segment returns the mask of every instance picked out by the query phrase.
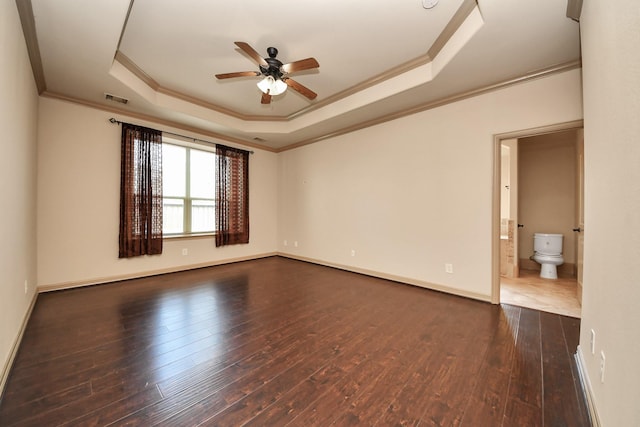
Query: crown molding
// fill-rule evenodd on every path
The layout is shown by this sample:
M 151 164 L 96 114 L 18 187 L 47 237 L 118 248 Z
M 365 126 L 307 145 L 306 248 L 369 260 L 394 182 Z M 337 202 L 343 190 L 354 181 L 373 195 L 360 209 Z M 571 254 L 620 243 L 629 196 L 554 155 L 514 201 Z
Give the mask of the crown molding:
M 118 50 L 115 55 L 114 59 L 154 91 L 175 98 L 197 105 L 216 112 L 247 121 L 287 121 L 288 117 L 272 116 L 244 115 L 238 112 L 204 100 L 162 86 L 129 58 L 125 54 Z
M 311 138 L 293 143 L 280 148 L 276 148 L 233 137 L 168 120 L 161 119 L 150 115 L 135 112 L 124 109 L 46 91 L 40 95 L 44 97 L 65 101 L 113 113 L 120 114 L 172 128 L 178 129 L 248 147 L 264 150 L 270 152 L 278 153 L 308 145 L 407 116 L 438 107 L 525 82 L 572 70 L 581 67 L 581 60 L 576 60 L 568 63 L 560 64 L 490 85 L 459 93 L 455 95 L 421 104 L 420 105 L 365 121 Z
M 152 116 L 94 102 L 46 91 L 40 95 L 44 97 L 65 101 L 113 113 L 120 114 L 172 128 L 178 129 L 244 146 L 276 153 L 282 152 L 308 145 L 407 116 L 438 107 L 525 82 L 572 70 L 581 67 L 581 60 L 576 60 L 568 63 L 560 64 L 490 85 L 459 93 L 455 95 L 421 104 L 420 105 L 365 121 L 311 138 L 293 143 L 280 148 L 276 148 L 237 138 L 172 121 L 159 118 Z
M 45 91 L 40 95 L 47 98 L 55 99 L 80 105 L 116 114 L 121 114 L 130 117 L 168 127 L 178 129 L 215 139 L 253 148 L 271 152 L 277 152 L 274 148 L 242 139 L 229 136 L 204 129 L 187 125 L 177 122 L 163 119 L 153 116 L 128 110 L 127 109 L 110 106 L 95 102 L 68 96 L 53 92 Z
M 476 96 L 508 87 L 517 84 L 572 70 L 581 67 L 581 61 L 578 60 L 567 63 L 553 66 L 500 82 L 456 94 L 451 96 L 428 102 L 403 110 L 382 116 L 334 131 L 323 135 L 298 142 L 276 150 L 276 152 L 281 152 L 318 142 L 327 139 L 356 131 L 400 118 Z
M 66 101 L 130 117 L 240 145 L 276 153 L 310 144 L 427 110 L 523 82 L 582 67 L 580 60 L 550 67 L 497 83 L 481 87 L 361 122 L 278 148 L 274 148 L 258 142 L 230 136 L 219 133 L 142 113 L 133 112 L 125 108 L 119 108 L 56 93 L 47 90 L 36 32 L 31 0 L 16 0 L 33 72 L 39 94 L 45 97 Z M 286 122 L 337 102 L 362 91 L 432 62 L 469 17 L 479 6 L 476 0 L 464 0 L 461 5 L 426 54 L 420 56 L 300 110 L 287 116 L 267 116 L 245 115 L 232 110 L 162 86 L 118 49 L 113 57 L 116 61 L 151 89 L 159 93 L 239 120 L 259 122 Z M 121 37 L 127 27 L 124 22 Z M 569 0 L 575 2 L 580 0 Z
M 167 95 L 222 114 L 245 121 L 257 121 L 286 122 L 317 110 L 331 104 L 335 103 L 364 90 L 431 62 L 438 54 L 478 5 L 476 0 L 464 0 L 461 5 L 435 41 L 425 54 L 401 64 L 375 76 L 297 111 L 286 116 L 262 115 L 248 115 L 183 93 L 178 91 L 161 86 L 132 60 L 118 50 L 115 55 L 114 59 L 153 90 L 159 93 Z M 121 33 L 124 34 L 126 30 L 126 20 Z

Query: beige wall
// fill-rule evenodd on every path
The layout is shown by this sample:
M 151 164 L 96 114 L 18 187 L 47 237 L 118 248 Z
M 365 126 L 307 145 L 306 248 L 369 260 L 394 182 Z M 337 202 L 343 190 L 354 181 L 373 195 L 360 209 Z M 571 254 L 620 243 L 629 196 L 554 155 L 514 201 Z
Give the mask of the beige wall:
M 41 98 L 40 106 L 38 153 L 38 283 L 44 287 L 81 283 L 89 283 L 168 270 L 173 270 L 226 260 L 276 252 L 277 220 L 277 154 L 257 149 L 250 159 L 250 244 L 216 248 L 213 239 L 165 240 L 163 255 L 118 260 L 120 160 L 120 126 L 109 123 L 110 113 L 49 98 Z M 131 122 L 158 128 L 155 124 L 132 119 Z M 159 127 L 163 130 L 184 133 L 178 130 Z M 127 117 L 117 115 L 118 120 L 127 121 Z M 183 257 L 181 249 L 187 249 L 188 255 Z
M 117 260 L 117 152 L 119 127 L 106 123 L 109 114 L 49 99 L 41 99 L 41 116 L 38 120 L 37 97 L 14 2 L 1 2 L 0 7 L 0 125 L 4 131 L 0 161 L 0 197 L 4 198 L 0 228 L 0 361 L 6 362 L 32 297 L 33 286 L 25 296 L 23 282 L 49 284 L 87 280 L 172 267 L 278 250 L 297 256 L 406 277 L 481 296 L 490 295 L 491 202 L 493 134 L 581 119 L 580 73 L 575 71 L 529 82 L 277 155 L 257 151 L 252 165 L 252 221 L 252 245 L 214 250 L 207 240 L 169 243 L 165 255 L 125 261 Z M 639 425 L 640 344 L 638 340 L 640 288 L 640 190 L 639 105 L 640 12 L 637 0 L 619 0 L 614 4 L 584 0 L 582 21 L 585 139 L 585 262 L 582 327 L 580 347 L 602 426 Z M 36 268 L 36 124 L 40 120 L 39 130 L 48 134 L 39 138 L 38 272 Z M 600 382 L 598 355 L 604 349 L 607 359 L 605 382 Z M 589 330 L 596 330 L 596 356 L 589 351 Z M 443 263 L 453 263 L 454 274 L 445 274 Z M 180 251 L 186 244 L 190 250 L 188 259 L 181 258 Z M 97 137 L 85 138 L 83 131 L 96 131 Z M 81 249 L 90 242 L 94 251 Z
M 585 242 L 582 320 L 580 350 L 585 362 L 599 416 L 603 426 L 640 426 L 640 173 L 640 3 L 636 0 L 618 0 L 614 2 L 584 0 L 581 24 L 581 37 L 583 45 L 585 180 Z M 600 381 L 599 366 L 599 351 L 605 351 L 606 366 L 604 383 Z M 596 332 L 596 355 L 590 354 L 590 329 Z
M 535 232 L 563 234 L 563 257 L 566 264 L 575 264 L 575 236 L 572 230 L 575 226 L 576 180 L 576 129 L 551 134 L 519 139 L 518 164 L 518 222 L 526 226 L 520 230 L 519 257 L 525 259 L 533 255 L 533 236 Z
M 0 6 L 0 93 L 0 126 L 2 133 L 0 140 L 0 237 L 0 375 L 0 382 L 4 379 L 5 369 L 33 297 L 37 278 L 36 273 L 36 130 L 38 97 L 15 4 L 13 1 L 1 1 Z M 28 291 L 23 290 L 25 279 L 28 283 Z
M 510 87 L 307 146 L 281 153 L 279 159 L 280 186 L 279 249 L 285 253 L 326 263 L 401 277 L 405 281 L 430 286 L 434 284 L 453 292 L 489 300 L 491 293 L 492 208 L 494 135 L 501 133 L 582 119 L 580 70 L 575 70 Z M 453 263 L 453 274 L 445 273 L 445 263 Z

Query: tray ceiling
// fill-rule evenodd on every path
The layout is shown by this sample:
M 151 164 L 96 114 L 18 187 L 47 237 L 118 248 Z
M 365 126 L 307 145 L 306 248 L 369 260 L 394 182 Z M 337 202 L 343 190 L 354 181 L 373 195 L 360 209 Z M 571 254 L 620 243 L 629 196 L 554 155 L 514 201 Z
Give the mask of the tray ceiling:
M 353 1 L 295 2 L 285 0 L 232 2 L 192 0 L 98 0 L 84 3 L 72 0 L 32 0 L 19 6 L 33 65 L 43 73 L 38 86 L 43 95 L 62 98 L 123 113 L 222 139 L 277 151 L 362 127 L 489 87 L 580 66 L 579 24 L 566 17 L 566 3 L 556 0 L 523 1 L 501 0 L 441 0 L 435 8 L 423 9 L 421 0 L 357 2 Z M 266 47 L 273 46 L 279 50 L 278 59 L 285 63 L 309 57 L 317 58 L 320 68 L 296 73 L 292 77 L 318 94 L 312 102 L 291 89 L 273 98 L 271 104 L 262 106 L 256 77 L 215 80 L 214 74 L 238 71 L 258 71 L 254 62 L 233 44 L 244 40 L 266 58 Z M 105 92 L 130 100 L 125 106 L 105 99 Z M 35 24 L 31 33 L 25 19 Z

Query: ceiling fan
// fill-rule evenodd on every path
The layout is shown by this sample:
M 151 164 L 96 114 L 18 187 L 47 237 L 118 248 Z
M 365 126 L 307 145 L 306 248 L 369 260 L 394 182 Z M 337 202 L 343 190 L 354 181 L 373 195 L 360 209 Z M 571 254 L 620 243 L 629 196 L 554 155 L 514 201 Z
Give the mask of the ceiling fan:
M 222 79 L 251 76 L 265 76 L 257 85 L 263 93 L 261 100 L 261 104 L 270 104 L 272 97 L 283 93 L 290 87 L 311 100 L 316 98 L 317 94 L 301 84 L 287 76 L 295 72 L 311 69 L 318 68 L 319 64 L 315 58 L 309 58 L 284 64 L 276 58 L 278 51 L 275 47 L 269 47 L 267 50 L 269 57 L 264 59 L 260 54 L 245 42 L 233 42 L 259 65 L 259 71 L 252 71 L 236 72 L 214 75 L 218 79 Z

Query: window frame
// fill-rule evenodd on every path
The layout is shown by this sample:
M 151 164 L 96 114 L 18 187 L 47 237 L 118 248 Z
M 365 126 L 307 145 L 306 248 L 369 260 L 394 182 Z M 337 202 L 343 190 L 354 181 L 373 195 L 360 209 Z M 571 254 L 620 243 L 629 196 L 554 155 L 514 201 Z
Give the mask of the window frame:
M 181 239 L 203 237 L 213 237 L 218 233 L 215 229 L 215 217 L 214 220 L 214 230 L 210 231 L 203 231 L 195 232 L 186 230 L 192 230 L 192 201 L 212 201 L 215 209 L 217 202 L 215 195 L 212 199 L 199 197 L 191 198 L 191 150 L 199 151 L 211 154 L 217 156 L 215 146 L 204 145 L 195 143 L 190 143 L 163 136 L 162 144 L 171 145 L 185 149 L 185 197 L 167 196 L 163 195 L 163 206 L 166 199 L 183 200 L 183 220 L 182 218 L 183 232 L 169 233 L 163 231 L 163 237 L 166 239 Z

